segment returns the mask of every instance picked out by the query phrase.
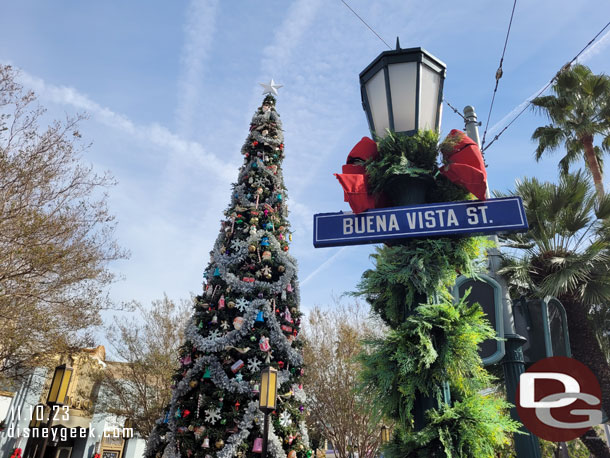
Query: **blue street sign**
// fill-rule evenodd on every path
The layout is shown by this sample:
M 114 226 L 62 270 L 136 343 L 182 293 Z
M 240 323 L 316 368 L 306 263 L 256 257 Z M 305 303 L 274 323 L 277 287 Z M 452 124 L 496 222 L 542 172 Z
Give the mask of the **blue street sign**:
M 348 212 L 314 214 L 314 247 L 326 247 L 377 243 L 406 238 L 442 236 L 479 233 L 495 233 L 513 231 L 526 231 L 528 227 L 521 197 L 509 197 L 477 201 L 449 202 L 368 210 L 358 215 Z

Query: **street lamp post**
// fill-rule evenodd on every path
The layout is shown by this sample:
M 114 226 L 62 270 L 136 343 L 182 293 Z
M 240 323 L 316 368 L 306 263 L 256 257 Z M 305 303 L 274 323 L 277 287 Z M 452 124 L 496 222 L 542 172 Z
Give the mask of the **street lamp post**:
M 364 69 L 359 75 L 363 108 L 365 112 L 371 133 L 375 138 L 383 138 L 389 130 L 400 135 L 412 136 L 419 130 L 431 130 L 440 131 L 444 79 L 446 75 L 446 65 L 427 51 L 419 47 L 402 49 L 397 38 L 395 50 L 383 52 Z M 417 432 L 426 425 L 425 411 L 438 406 L 437 399 L 433 394 L 426 395 L 420 392 L 415 401 L 414 425 Z M 420 195 L 425 196 L 424 182 L 412 181 L 412 185 L 402 184 L 397 194 L 402 192 L 412 196 Z M 449 384 L 445 381 L 441 388 L 445 403 L 450 403 Z
M 360 73 L 360 81 L 362 101 L 371 132 L 379 138 L 386 136 L 387 129 L 401 134 L 412 135 L 421 129 L 440 130 L 443 85 L 446 73 L 446 64 L 421 48 L 401 49 L 397 38 L 397 49 L 383 52 Z
M 62 406 L 64 405 L 73 371 L 73 369 L 65 364 L 56 367 L 49 391 L 46 403 L 50 409 L 48 422 L 46 427 L 47 433 L 38 454 L 38 458 L 43 458 L 46 450 L 53 420 L 53 406 Z
M 264 426 L 262 452 L 262 458 L 266 458 L 267 456 L 269 421 L 269 413 L 275 410 L 277 397 L 277 369 L 268 366 L 261 374 L 261 384 L 259 402 L 259 409 L 264 412 Z

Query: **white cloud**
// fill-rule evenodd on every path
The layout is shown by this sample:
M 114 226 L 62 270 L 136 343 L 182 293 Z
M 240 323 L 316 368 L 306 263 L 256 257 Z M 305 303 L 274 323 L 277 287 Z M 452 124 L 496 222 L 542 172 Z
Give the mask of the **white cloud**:
M 181 74 L 178 84 L 178 105 L 176 111 L 176 121 L 180 133 L 188 136 L 191 132 L 194 114 L 201 109 L 200 94 L 205 71 L 205 63 L 210 49 L 215 28 L 215 22 L 218 0 L 192 0 L 187 10 L 186 21 L 183 32 L 185 40 L 181 56 Z
M 221 161 L 216 156 L 207 152 L 201 143 L 186 140 L 165 127 L 155 123 L 147 125 L 138 125 L 125 116 L 100 105 L 75 89 L 70 87 L 49 84 L 37 77 L 31 75 L 20 69 L 19 79 L 24 86 L 31 88 L 42 98 L 54 103 L 71 106 L 79 110 L 83 110 L 103 124 L 128 134 L 142 142 L 151 143 L 167 151 L 174 156 L 178 156 L 181 161 L 192 161 L 215 176 L 221 177 L 225 182 L 233 179 L 237 166 Z

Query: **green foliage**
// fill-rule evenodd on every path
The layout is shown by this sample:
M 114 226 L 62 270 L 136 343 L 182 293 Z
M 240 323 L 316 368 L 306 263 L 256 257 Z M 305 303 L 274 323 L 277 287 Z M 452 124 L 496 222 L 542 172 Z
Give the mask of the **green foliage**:
M 372 193 L 381 192 L 387 184 L 393 177 L 401 175 L 434 177 L 438 173 L 437 160 L 439 154 L 438 145 L 438 132 L 427 130 L 418 132 L 412 136 L 400 135 L 393 132 L 388 132 L 387 136 L 380 140 L 378 144 L 379 155 L 377 159 L 367 161 L 368 182 Z
M 409 239 L 399 245 L 378 247 L 375 254 L 371 255 L 375 263 L 375 269 L 367 270 L 360 281 L 356 295 L 365 297 L 382 319 L 392 326 L 399 326 L 410 312 L 412 307 L 427 301 L 426 297 L 432 297 L 435 293 L 448 294 L 447 288 L 453 285 L 459 272 L 472 277 L 477 269 L 477 260 L 483 256 L 485 249 L 491 246 L 489 239 L 482 237 L 471 237 L 451 238 L 445 237 L 433 239 Z
M 376 266 L 364 273 L 355 295 L 365 297 L 379 317 L 391 327 L 385 337 L 366 341 L 366 349 L 359 358 L 363 368 L 359 389 L 373 400 L 372 407 L 396 425 L 392 441 L 384 447 L 384 456 L 394 458 L 417 457 L 492 457 L 510 444 L 510 434 L 517 431 L 518 425 L 507 416 L 507 403 L 498 398 L 481 396 L 480 391 L 493 383 L 492 376 L 482 367 L 477 345 L 496 334 L 487 322 L 479 304 L 469 305 L 464 298 L 454 304 L 449 289 L 453 286 L 458 275 L 476 276 L 486 249 L 492 245 L 485 237 L 443 238 L 409 239 L 397 244 L 379 247 L 372 257 Z M 435 132 L 419 132 L 412 137 L 391 133 L 379 143 L 379 159 L 366 163 L 372 192 L 384 191 L 397 176 L 427 177 L 434 182 L 426 197 L 429 202 L 466 200 L 469 195 L 467 191 L 453 184 L 438 172 L 437 158 L 439 153 L 438 136 Z M 417 431 L 414 424 L 416 399 L 423 396 L 436 399 L 438 408 L 426 410 L 427 424 Z M 442 388 L 448 381 L 453 404 L 446 404 Z
M 417 432 L 409 430 L 397 430 L 393 442 L 389 443 L 384 450 L 384 456 L 389 458 L 418 457 L 424 458 L 435 457 L 462 457 L 491 458 L 497 456 L 498 449 L 509 444 L 510 440 L 508 433 L 517 431 L 518 424 L 502 413 L 510 406 L 503 399 L 476 394 L 461 401 L 456 401 L 451 407 L 444 403 L 440 410 L 434 410 L 429 413 L 429 421 L 425 428 Z

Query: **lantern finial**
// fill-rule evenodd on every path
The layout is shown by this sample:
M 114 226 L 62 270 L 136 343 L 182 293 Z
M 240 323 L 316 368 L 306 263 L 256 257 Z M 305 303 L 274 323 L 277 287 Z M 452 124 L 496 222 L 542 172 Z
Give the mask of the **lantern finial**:
M 401 49 L 400 47 L 399 38 L 397 35 L 396 44 L 396 50 L 400 50 Z

